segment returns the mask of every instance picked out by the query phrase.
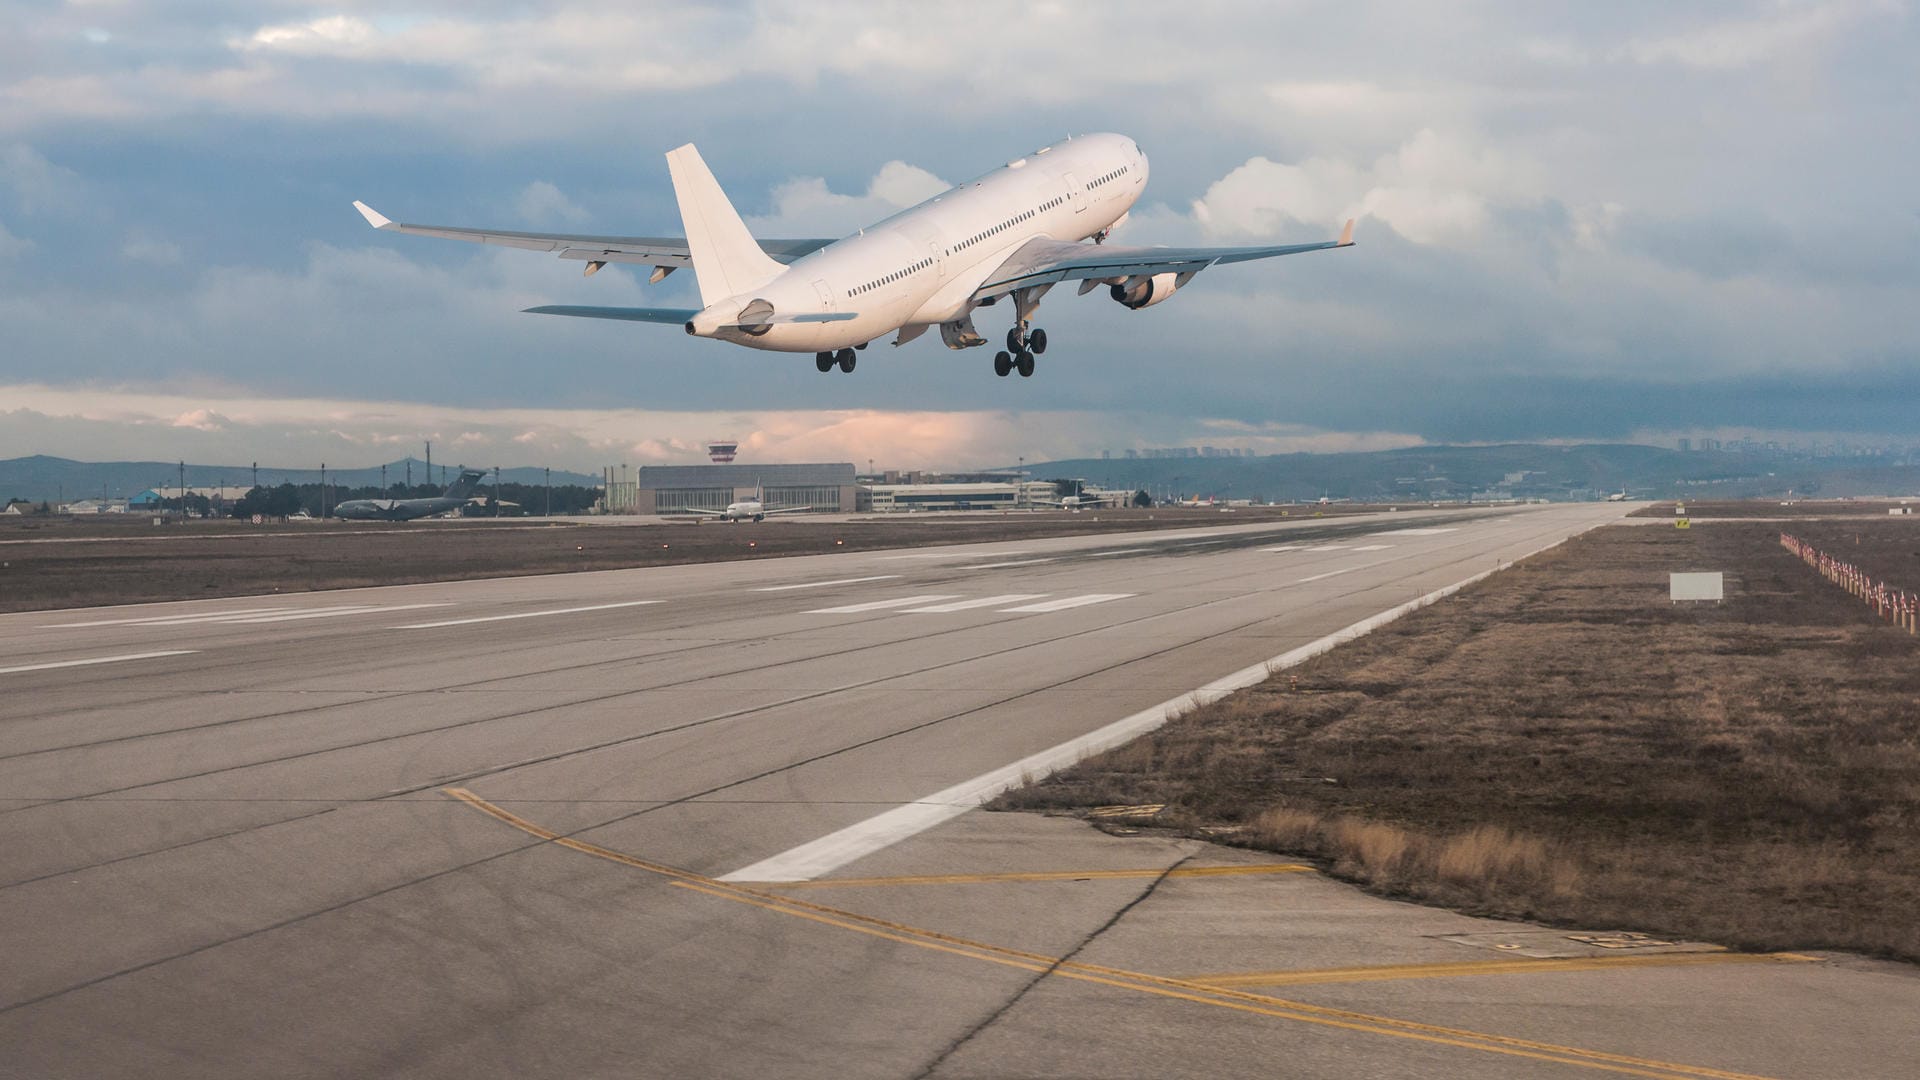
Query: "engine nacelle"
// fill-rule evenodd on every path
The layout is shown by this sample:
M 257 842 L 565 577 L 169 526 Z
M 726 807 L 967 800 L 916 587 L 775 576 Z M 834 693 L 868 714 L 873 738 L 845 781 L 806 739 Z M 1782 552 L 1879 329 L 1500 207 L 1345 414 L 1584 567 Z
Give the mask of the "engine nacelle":
M 1132 310 L 1138 310 L 1161 302 L 1174 294 L 1178 287 L 1177 274 L 1169 272 L 1150 276 L 1133 276 L 1110 287 L 1110 297 Z

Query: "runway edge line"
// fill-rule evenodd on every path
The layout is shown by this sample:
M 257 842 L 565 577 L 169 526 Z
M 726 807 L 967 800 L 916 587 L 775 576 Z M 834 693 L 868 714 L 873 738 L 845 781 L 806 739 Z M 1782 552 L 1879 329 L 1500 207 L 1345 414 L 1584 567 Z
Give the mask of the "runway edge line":
M 1210 682 L 1201 687 L 1063 743 L 719 877 L 722 882 L 779 883 L 811 880 L 966 813 L 1005 791 L 1033 781 L 1158 728 L 1180 713 L 1258 684 L 1275 673 L 1322 654 L 1485 579 L 1502 569 L 1543 553 L 1600 524 L 1596 523 L 1529 551 L 1517 557 L 1362 620 L 1312 642 Z

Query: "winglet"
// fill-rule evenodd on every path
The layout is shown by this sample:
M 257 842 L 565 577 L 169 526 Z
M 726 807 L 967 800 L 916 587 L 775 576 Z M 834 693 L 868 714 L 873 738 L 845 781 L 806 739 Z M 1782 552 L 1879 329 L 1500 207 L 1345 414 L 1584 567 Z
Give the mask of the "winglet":
M 1353 246 L 1353 234 L 1355 223 L 1355 219 L 1348 219 L 1345 224 L 1338 241 L 1338 246 Z
M 374 229 L 383 229 L 392 224 L 390 220 L 360 201 L 356 200 L 352 204 Z

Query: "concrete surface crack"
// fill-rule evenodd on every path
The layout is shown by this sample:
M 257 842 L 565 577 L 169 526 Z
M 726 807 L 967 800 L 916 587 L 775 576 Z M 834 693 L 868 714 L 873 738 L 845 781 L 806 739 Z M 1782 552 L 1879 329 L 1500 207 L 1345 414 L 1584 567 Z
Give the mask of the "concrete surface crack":
M 1012 1010 L 1035 988 L 1062 966 L 1071 962 L 1101 935 L 1114 926 L 1136 907 L 1149 898 L 1171 874 L 1193 858 L 1197 852 L 1196 847 L 1165 868 L 1144 887 L 1140 893 L 1119 908 L 1103 923 L 1090 931 L 1075 945 L 1056 959 L 1045 969 L 1037 973 L 1004 1002 L 942 1049 L 924 1068 L 914 1075 L 914 1080 L 927 1080 L 957 1051 Z

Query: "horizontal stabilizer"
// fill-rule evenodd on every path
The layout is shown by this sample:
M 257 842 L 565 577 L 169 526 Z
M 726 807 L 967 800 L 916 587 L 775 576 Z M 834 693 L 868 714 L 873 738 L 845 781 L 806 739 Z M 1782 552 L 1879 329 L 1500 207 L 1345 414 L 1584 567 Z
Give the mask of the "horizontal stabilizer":
M 528 313 L 667 324 L 684 324 L 699 313 L 694 309 L 639 308 L 563 305 L 546 305 L 523 309 Z

